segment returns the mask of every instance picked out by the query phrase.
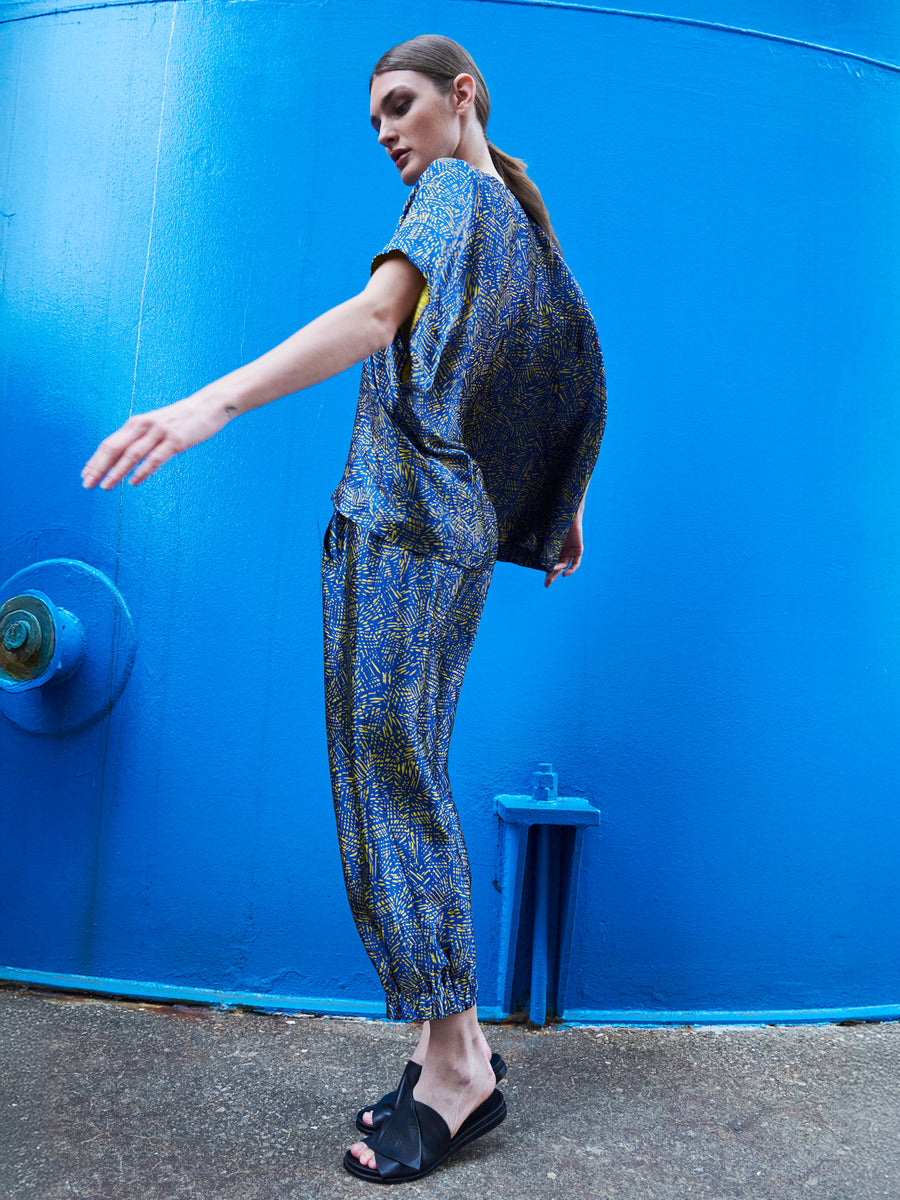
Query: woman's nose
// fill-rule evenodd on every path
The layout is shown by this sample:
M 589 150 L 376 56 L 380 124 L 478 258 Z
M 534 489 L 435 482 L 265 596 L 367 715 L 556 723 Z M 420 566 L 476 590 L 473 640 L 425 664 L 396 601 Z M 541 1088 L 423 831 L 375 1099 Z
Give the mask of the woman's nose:
M 379 129 L 378 140 L 379 144 L 387 147 L 395 138 L 395 134 L 387 122 L 383 121 Z

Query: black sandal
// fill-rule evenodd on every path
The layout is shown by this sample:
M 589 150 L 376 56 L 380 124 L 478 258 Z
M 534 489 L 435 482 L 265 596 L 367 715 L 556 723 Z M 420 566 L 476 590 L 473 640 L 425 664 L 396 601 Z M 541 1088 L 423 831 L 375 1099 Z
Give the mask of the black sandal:
M 383 1126 L 393 1113 L 397 1095 L 396 1090 L 387 1094 L 378 1102 L 370 1107 L 359 1110 L 356 1119 L 356 1129 L 365 1134 L 372 1134 L 376 1132 Z M 490 1064 L 494 1072 L 495 1078 L 498 1083 L 507 1076 L 507 1065 L 499 1053 L 494 1052 L 491 1057 Z M 372 1123 L 363 1122 L 363 1116 L 366 1111 L 372 1111 Z
M 420 1065 L 411 1061 L 406 1066 L 397 1091 L 393 1116 L 372 1137 L 365 1139 L 365 1144 L 375 1152 L 375 1168 L 365 1167 L 347 1150 L 343 1162 L 345 1169 L 362 1180 L 383 1185 L 418 1180 L 432 1172 L 455 1152 L 501 1123 L 507 1115 L 505 1098 L 498 1089 L 467 1118 L 455 1136 L 451 1137 L 449 1127 L 436 1110 L 414 1099 L 413 1090 L 421 1072 Z

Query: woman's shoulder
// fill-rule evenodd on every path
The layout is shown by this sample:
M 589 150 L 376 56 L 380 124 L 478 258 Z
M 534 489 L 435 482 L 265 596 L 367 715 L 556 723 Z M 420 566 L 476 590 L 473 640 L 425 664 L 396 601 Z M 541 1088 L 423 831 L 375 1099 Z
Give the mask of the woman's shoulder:
M 490 183 L 490 177 L 462 160 L 451 158 L 439 158 L 432 162 L 413 185 L 400 218 L 401 225 L 411 220 L 426 221 L 430 224 L 458 226 L 460 222 L 473 218 L 476 212 L 481 206 L 481 198 L 484 194 L 482 180 Z
M 435 159 L 425 170 L 414 185 L 410 199 L 414 199 L 418 193 L 444 189 L 475 195 L 485 194 L 493 196 L 501 195 L 508 190 L 498 177 L 489 174 L 461 159 L 448 157 Z
M 476 174 L 483 174 L 462 160 L 451 158 L 438 158 L 428 166 L 413 186 L 410 199 L 414 200 L 418 195 L 430 193 L 434 191 L 469 191 L 477 185 Z
M 462 178 L 473 178 L 484 173 L 479 171 L 465 160 L 453 157 L 442 157 L 434 160 L 426 169 L 420 178 L 420 182 L 430 176 L 435 177 L 445 175 Z

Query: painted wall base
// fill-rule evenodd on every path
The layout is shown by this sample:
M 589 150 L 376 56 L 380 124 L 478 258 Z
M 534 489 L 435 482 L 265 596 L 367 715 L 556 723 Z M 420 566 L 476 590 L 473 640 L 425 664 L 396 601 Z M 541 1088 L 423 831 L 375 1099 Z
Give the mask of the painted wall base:
M 384 1008 L 380 1002 L 348 1001 L 332 998 L 273 995 L 250 992 L 228 992 L 142 981 L 71 975 L 0 967 L 0 980 L 33 985 L 62 991 L 85 992 L 136 1000 L 198 1003 L 220 1008 L 241 1008 L 270 1013 L 305 1013 L 318 1015 L 383 1019 Z M 749 1026 L 796 1024 L 824 1024 L 845 1021 L 900 1021 L 900 1005 L 878 1005 L 852 1008 L 756 1011 L 694 1010 L 676 1011 L 567 1009 L 561 1022 L 562 1026 L 607 1025 L 638 1027 L 729 1025 Z M 500 1006 L 487 1006 L 479 1009 L 479 1017 L 484 1022 L 495 1023 L 504 1019 Z

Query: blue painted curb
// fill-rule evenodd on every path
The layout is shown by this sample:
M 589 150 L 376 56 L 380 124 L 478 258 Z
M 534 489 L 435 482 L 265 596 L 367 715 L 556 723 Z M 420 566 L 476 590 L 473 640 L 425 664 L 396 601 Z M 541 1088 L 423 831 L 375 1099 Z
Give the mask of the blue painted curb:
M 61 991 L 86 992 L 135 1000 L 196 1003 L 224 1009 L 243 1008 L 261 1012 L 309 1013 L 316 1015 L 384 1019 L 384 1005 L 379 1001 L 348 1001 L 331 998 L 224 991 L 141 981 L 74 975 L 0 967 L 0 981 L 23 983 Z M 829 1009 L 765 1010 L 686 1010 L 678 1011 L 573 1009 L 566 1012 L 560 1024 L 564 1027 L 603 1025 L 638 1027 L 662 1027 L 666 1026 L 828 1024 L 844 1021 L 900 1021 L 900 1004 Z M 505 1019 L 499 1006 L 479 1007 L 479 1017 L 483 1022 L 496 1023 Z
M 612 1025 L 638 1027 L 731 1025 L 746 1026 L 773 1025 L 832 1024 L 847 1021 L 889 1021 L 900 1020 L 900 1005 L 885 1005 L 828 1009 L 766 1010 L 694 1010 L 674 1011 L 622 1010 L 568 1010 L 563 1023 L 568 1026 L 593 1025 Z
M 320 1015 L 374 1017 L 384 1017 L 384 1002 L 369 1001 L 246 992 L 232 992 L 178 985 L 167 985 L 153 982 L 67 974 L 0 967 L 0 980 L 24 983 L 57 990 L 95 993 L 136 1000 L 197 1003 L 220 1008 L 246 1008 L 262 1012 L 303 1012 Z

